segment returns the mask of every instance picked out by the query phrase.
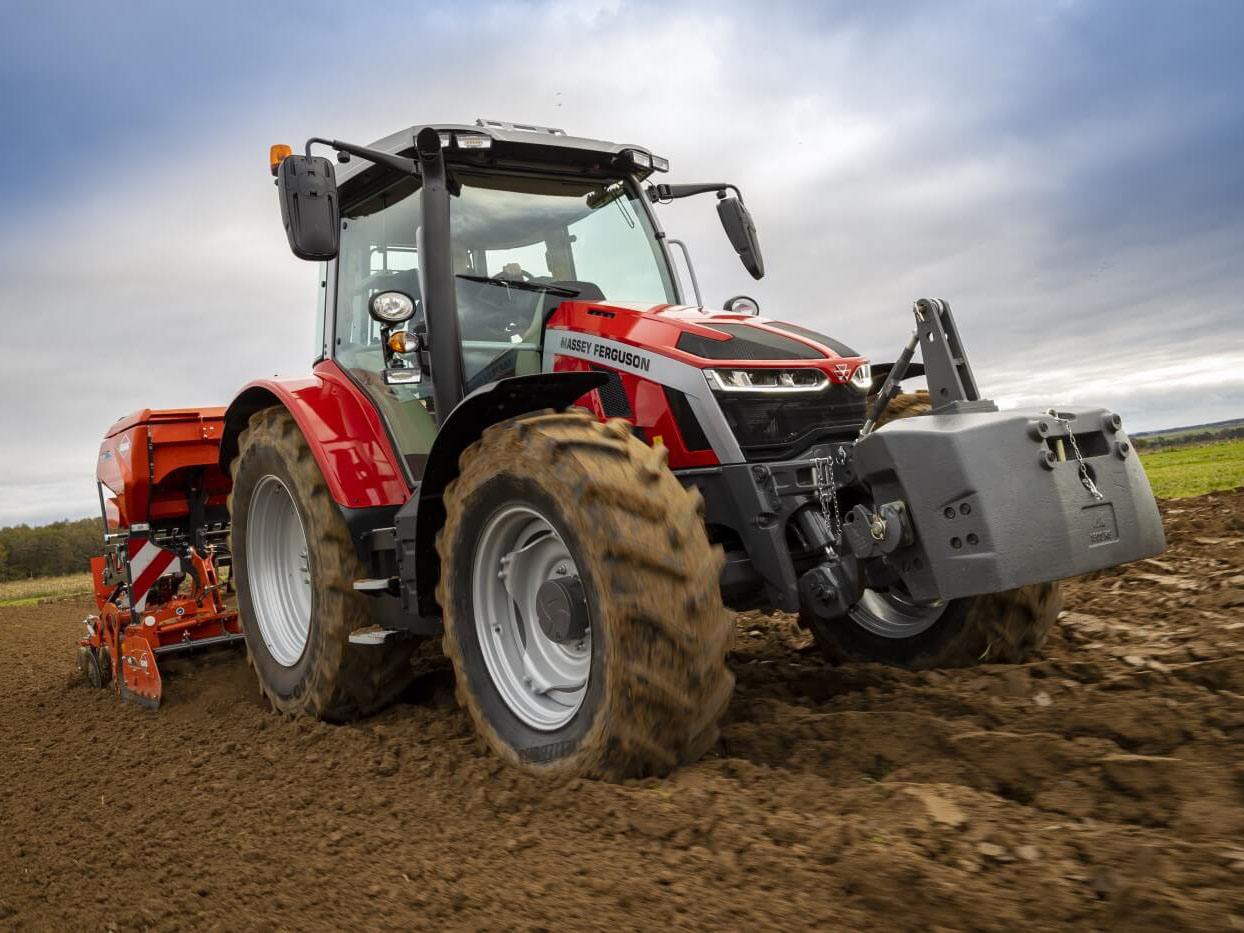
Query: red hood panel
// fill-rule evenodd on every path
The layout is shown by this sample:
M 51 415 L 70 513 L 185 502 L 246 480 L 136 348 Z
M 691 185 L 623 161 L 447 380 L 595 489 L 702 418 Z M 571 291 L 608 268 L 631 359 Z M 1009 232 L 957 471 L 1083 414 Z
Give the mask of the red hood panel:
M 808 329 L 761 317 L 673 305 L 649 305 L 636 303 L 567 301 L 562 303 L 550 318 L 548 330 L 568 330 L 626 343 L 703 368 L 745 367 L 750 368 L 814 367 L 823 370 L 833 382 L 845 383 L 866 359 L 833 340 L 823 338 Z M 765 358 L 764 347 L 779 346 L 787 349 Z M 754 328 L 756 340 L 746 339 Z M 726 325 L 727 330 L 713 325 Z

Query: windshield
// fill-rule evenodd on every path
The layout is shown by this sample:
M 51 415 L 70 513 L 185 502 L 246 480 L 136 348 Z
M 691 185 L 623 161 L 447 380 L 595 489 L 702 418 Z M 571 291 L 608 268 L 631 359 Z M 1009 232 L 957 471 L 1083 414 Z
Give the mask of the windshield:
M 540 371 L 545 324 L 560 302 L 573 299 L 674 303 L 676 297 L 668 266 L 637 190 L 623 182 L 451 170 L 451 243 L 467 392 L 503 377 Z M 344 212 L 338 265 L 335 357 L 375 399 L 417 477 L 435 434 L 431 384 L 391 386 L 384 384 L 380 326 L 369 317 L 368 298 L 378 291 L 397 289 L 416 298 L 417 312 L 409 327 L 423 327 L 418 254 L 419 180 L 410 176 Z

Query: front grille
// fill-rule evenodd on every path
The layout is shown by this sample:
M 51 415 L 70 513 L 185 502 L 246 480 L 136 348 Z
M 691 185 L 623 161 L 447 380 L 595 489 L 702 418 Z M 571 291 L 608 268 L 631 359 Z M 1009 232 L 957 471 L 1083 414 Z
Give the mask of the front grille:
M 866 397 L 845 385 L 832 384 L 826 391 L 812 395 L 754 395 L 721 393 L 716 396 L 731 430 L 748 461 L 780 460 L 796 456 L 813 443 L 827 439 L 849 439 L 857 434 L 866 417 Z

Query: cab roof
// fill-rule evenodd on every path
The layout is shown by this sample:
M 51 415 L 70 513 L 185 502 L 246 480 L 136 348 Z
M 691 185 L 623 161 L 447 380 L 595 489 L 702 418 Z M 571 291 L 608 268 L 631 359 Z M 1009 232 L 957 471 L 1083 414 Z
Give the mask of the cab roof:
M 432 124 L 414 125 L 371 143 L 370 147 L 390 154 L 413 155 L 416 135 L 429 126 L 442 135 L 443 146 L 448 140 L 447 157 L 479 164 L 539 163 L 553 166 L 562 165 L 597 166 L 602 172 L 619 170 L 643 180 L 652 174 L 652 151 L 636 144 L 623 144 L 569 135 L 559 129 L 479 119 L 475 124 Z M 374 167 L 364 159 L 356 158 L 338 168 L 337 177 L 338 184 L 346 184 Z M 465 137 L 486 137 L 492 141 L 488 149 L 465 149 L 456 144 L 459 133 Z M 631 152 L 647 156 L 647 167 L 634 161 Z

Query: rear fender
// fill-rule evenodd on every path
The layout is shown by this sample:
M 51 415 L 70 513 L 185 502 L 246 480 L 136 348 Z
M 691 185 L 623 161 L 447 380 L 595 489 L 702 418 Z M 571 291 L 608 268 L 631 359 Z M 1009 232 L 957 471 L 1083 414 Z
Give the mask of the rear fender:
M 435 536 L 444 523 L 446 515 L 442 497 L 444 489 L 457 474 L 459 457 L 465 449 L 481 437 L 486 427 L 542 408 L 563 409 L 607 382 L 607 373 L 571 371 L 515 376 L 481 387 L 459 403 L 441 426 L 429 454 L 424 475 L 415 493 L 398 513 L 396 532 L 404 608 L 426 618 L 441 614 L 434 597 L 439 575 L 439 561 L 435 546 Z
M 279 405 L 289 411 L 306 440 L 334 501 L 344 509 L 398 507 L 409 499 L 410 488 L 375 407 L 334 362 L 320 362 L 309 378 L 259 380 L 248 384 L 226 409 L 219 463 L 227 476 L 238 453 L 239 439 L 253 413 Z

